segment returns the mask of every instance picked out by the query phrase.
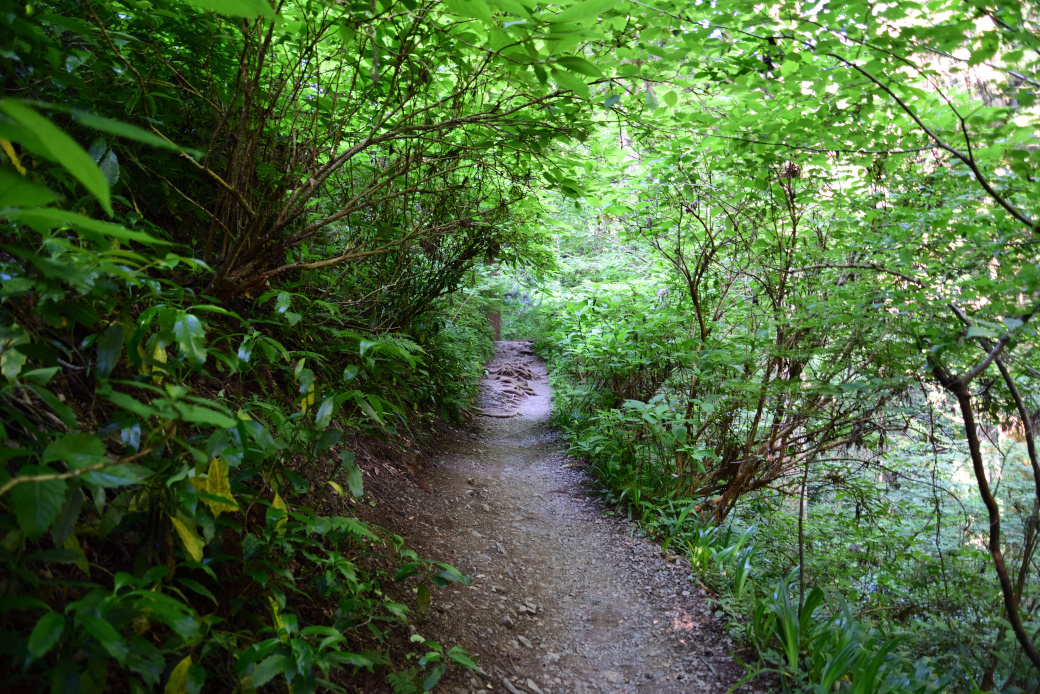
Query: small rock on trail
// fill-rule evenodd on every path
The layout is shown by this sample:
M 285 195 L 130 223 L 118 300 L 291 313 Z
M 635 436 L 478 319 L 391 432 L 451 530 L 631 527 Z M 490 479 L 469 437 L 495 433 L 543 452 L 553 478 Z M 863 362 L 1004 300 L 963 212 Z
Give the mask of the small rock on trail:
M 587 495 L 590 485 L 578 467 L 564 467 L 569 461 L 548 425 L 550 394 L 546 370 L 527 342 L 499 342 L 477 403 L 481 413 L 476 434 L 460 434 L 456 442 L 433 458 L 444 463 L 428 466 L 424 479 L 434 493 L 417 498 L 410 495 L 395 503 L 393 519 L 376 519 L 402 536 L 422 556 L 451 563 L 473 578 L 473 584 L 432 591 L 431 609 L 413 616 L 417 632 L 446 646 L 459 645 L 479 655 L 483 673 L 453 673 L 438 689 L 454 694 L 500 691 L 553 694 L 646 693 L 665 694 L 726 692 L 743 674 L 729 655 L 733 647 L 699 588 L 689 580 L 690 569 L 683 561 L 665 562 L 657 546 L 643 538 L 634 524 L 604 515 L 601 505 Z

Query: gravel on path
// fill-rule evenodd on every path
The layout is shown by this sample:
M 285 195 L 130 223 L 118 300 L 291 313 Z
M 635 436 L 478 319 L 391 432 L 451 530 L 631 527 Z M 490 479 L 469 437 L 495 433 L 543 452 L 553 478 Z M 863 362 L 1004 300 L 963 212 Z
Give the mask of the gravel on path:
M 701 589 L 690 580 L 690 567 L 681 559 L 666 561 L 658 546 L 644 538 L 632 522 L 605 514 L 602 504 L 589 493 L 592 487 L 577 462 L 569 459 L 548 424 L 551 397 L 546 370 L 527 342 L 499 342 L 478 400 L 479 424 L 477 432 L 459 432 L 452 443 L 437 453 L 422 476 L 431 493 L 400 491 L 380 506 L 392 506 L 392 518 L 376 519 L 397 533 L 423 557 L 449 562 L 473 578 L 473 584 L 432 591 L 431 609 L 413 616 L 416 632 L 447 646 L 460 645 L 481 657 L 482 674 L 451 673 L 437 690 L 457 694 L 493 691 L 533 694 L 725 693 L 743 674 L 729 654 L 735 649 Z

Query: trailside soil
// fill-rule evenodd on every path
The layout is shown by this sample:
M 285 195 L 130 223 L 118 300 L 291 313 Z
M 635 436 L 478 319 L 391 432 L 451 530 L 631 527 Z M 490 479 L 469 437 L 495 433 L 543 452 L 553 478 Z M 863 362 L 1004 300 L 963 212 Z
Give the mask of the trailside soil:
M 548 422 L 551 397 L 546 370 L 527 342 L 500 342 L 482 385 L 475 425 L 471 431 L 452 431 L 419 470 L 408 466 L 414 476 L 370 473 L 365 485 L 377 501 L 375 507 L 359 504 L 362 517 L 400 534 L 421 556 L 450 563 L 474 579 L 472 585 L 433 589 L 430 608 L 413 614 L 413 632 L 449 647 L 457 644 L 480 656 L 481 673 L 449 672 L 437 690 L 458 694 L 493 691 L 534 694 L 637 693 L 664 694 L 726 692 L 743 674 L 730 655 L 734 648 L 701 589 L 690 580 L 690 568 L 681 558 L 670 561 L 628 521 L 611 515 L 591 494 L 593 487 L 577 462 L 567 458 Z

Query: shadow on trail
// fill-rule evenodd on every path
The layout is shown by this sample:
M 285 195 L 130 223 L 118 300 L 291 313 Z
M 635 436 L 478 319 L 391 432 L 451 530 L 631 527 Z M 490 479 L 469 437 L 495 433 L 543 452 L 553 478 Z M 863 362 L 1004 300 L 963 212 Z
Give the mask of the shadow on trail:
M 733 648 L 699 589 L 689 581 L 689 567 L 681 561 L 671 563 L 627 521 L 605 516 L 600 503 L 588 497 L 588 480 L 566 455 L 548 425 L 550 394 L 546 370 L 527 342 L 500 342 L 477 404 L 481 413 L 476 434 L 462 434 L 435 458 L 424 477 L 433 493 L 390 500 L 400 522 L 388 524 L 423 556 L 450 562 L 474 578 L 473 585 L 434 591 L 431 608 L 413 622 L 419 633 L 446 645 L 458 644 L 480 655 L 484 676 L 455 676 L 438 689 L 454 693 L 504 691 L 537 694 L 725 692 L 742 674 L 728 654 Z

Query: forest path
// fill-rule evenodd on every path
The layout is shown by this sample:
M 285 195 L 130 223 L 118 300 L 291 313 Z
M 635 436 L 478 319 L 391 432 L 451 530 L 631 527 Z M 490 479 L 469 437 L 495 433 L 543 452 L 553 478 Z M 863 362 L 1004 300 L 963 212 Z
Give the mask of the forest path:
M 482 417 L 477 432 L 462 433 L 429 464 L 424 478 L 433 493 L 396 489 L 397 499 L 387 499 L 395 518 L 383 520 L 424 557 L 450 562 L 475 580 L 472 585 L 432 591 L 431 609 L 413 616 L 417 633 L 446 645 L 460 645 L 479 655 L 486 676 L 449 675 L 437 690 L 458 694 L 492 691 L 525 692 L 529 694 L 642 693 L 670 694 L 726 691 L 740 676 L 741 670 L 727 654 L 734 649 L 699 588 L 689 581 L 689 568 L 682 559 L 670 562 L 626 520 L 605 516 L 601 504 L 589 497 L 590 484 L 578 467 L 572 467 L 547 424 L 551 397 L 546 370 L 527 342 L 499 342 L 477 403 L 483 412 L 514 417 Z

